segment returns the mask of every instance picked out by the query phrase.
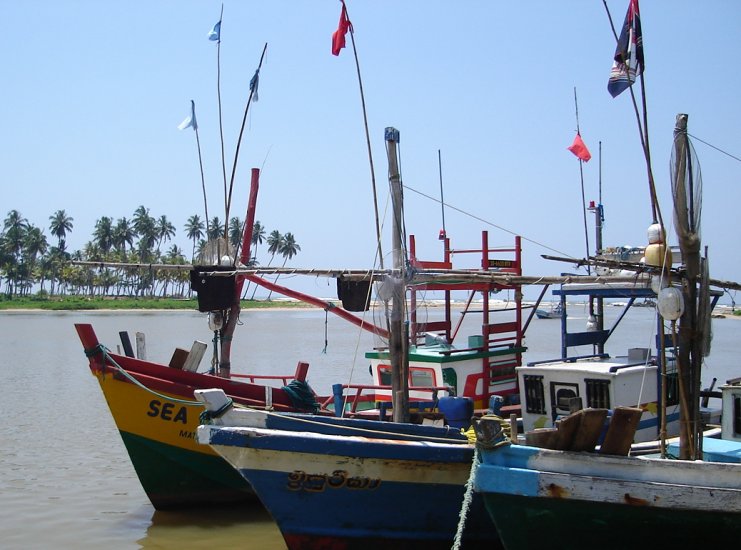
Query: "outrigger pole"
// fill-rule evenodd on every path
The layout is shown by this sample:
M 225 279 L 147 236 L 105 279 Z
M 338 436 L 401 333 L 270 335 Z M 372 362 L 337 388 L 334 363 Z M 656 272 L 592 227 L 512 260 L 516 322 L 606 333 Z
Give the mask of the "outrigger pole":
M 224 190 L 225 209 L 228 213 L 228 208 L 226 203 L 227 197 L 227 189 L 225 163 L 224 138 L 223 127 L 222 107 L 220 87 L 220 45 L 221 41 L 220 37 L 221 33 L 221 27 L 223 19 L 223 2 L 218 23 L 218 33 L 216 34 L 217 48 L 217 92 L 218 112 L 220 136 L 222 169 Z M 207 216 L 206 224 L 207 228 L 207 234 L 210 221 Z M 227 226 L 228 224 L 228 215 L 227 217 Z

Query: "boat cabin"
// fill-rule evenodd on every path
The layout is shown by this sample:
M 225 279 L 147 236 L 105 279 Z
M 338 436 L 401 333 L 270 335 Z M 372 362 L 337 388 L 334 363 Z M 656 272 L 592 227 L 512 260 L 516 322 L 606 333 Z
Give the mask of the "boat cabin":
M 662 319 L 656 315 L 655 349 L 637 348 L 620 350 L 620 355 L 612 356 L 605 352 L 605 344 L 636 300 L 655 299 L 656 295 L 646 280 L 632 284 L 590 284 L 574 283 L 564 284 L 552 293 L 560 298 L 563 312 L 561 319 L 561 356 L 556 359 L 529 363 L 525 366 L 517 368 L 524 430 L 553 427 L 557 420 L 582 407 L 613 409 L 618 406 L 638 407 L 644 410 L 634 442 L 652 441 L 658 439 L 661 420 L 661 396 L 662 388 L 661 365 L 662 357 L 666 357 L 666 420 L 668 436 L 679 434 L 679 400 L 676 361 L 671 335 L 665 334 L 663 340 L 665 353 L 662 353 Z M 595 320 L 585 330 L 573 331 L 569 325 L 566 299 L 586 301 Z M 604 328 L 604 303 L 605 299 L 626 300 L 612 327 Z M 573 355 L 573 347 L 592 346 L 591 354 Z M 718 296 L 713 296 L 712 307 L 717 301 Z

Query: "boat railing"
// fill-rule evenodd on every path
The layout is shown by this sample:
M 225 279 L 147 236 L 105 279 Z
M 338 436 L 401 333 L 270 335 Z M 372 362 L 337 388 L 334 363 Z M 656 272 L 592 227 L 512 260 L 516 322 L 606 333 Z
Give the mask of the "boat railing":
M 527 366 L 531 366 L 546 365 L 552 363 L 575 362 L 579 360 L 586 359 L 607 359 L 611 356 L 605 352 L 600 354 L 591 354 L 576 356 L 566 357 L 544 360 L 529 362 L 528 361 Z
M 336 414 L 344 410 L 348 402 L 350 403 L 350 414 L 357 413 L 359 405 L 379 402 L 382 409 L 390 405 L 391 385 L 343 384 L 334 384 L 333 389 L 333 395 L 327 398 L 320 404 L 322 409 L 328 409 L 333 403 Z M 451 392 L 451 388 L 447 386 L 409 386 L 410 394 L 414 392 L 429 393 L 431 398 L 427 399 L 410 396 L 409 401 L 418 408 L 433 408 L 438 400 L 438 392 Z M 345 395 L 345 390 L 354 390 L 352 394 Z M 378 395 L 379 391 L 388 392 L 388 395 Z

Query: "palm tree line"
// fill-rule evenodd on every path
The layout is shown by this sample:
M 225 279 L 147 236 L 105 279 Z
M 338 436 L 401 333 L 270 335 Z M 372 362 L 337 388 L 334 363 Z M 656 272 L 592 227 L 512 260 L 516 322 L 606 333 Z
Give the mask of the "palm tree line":
M 68 251 L 66 241 L 74 226 L 74 218 L 64 210 L 58 210 L 49 217 L 49 233 L 57 242 L 49 242 L 43 229 L 30 222 L 17 210 L 10 210 L 4 219 L 0 239 L 0 284 L 4 283 L 4 295 L 8 298 L 29 296 L 34 293 L 41 296 L 62 296 L 67 295 L 149 297 L 190 297 L 189 271 L 129 268 L 95 267 L 76 265 L 74 261 L 150 264 L 168 264 L 183 265 L 195 262 L 208 241 L 222 237 L 225 224 L 216 216 L 208 224 L 198 215 L 189 216 L 184 226 L 185 235 L 192 244 L 189 261 L 185 252 L 174 243 L 168 245 L 178 233 L 165 214 L 155 218 L 143 205 L 136 209 L 130 219 L 125 217 L 115 219 L 104 215 L 96 221 L 91 239 L 78 251 Z M 269 232 L 258 220 L 253 225 L 251 266 L 260 265 L 256 258 L 258 247 L 267 241 L 270 266 L 277 255 L 283 257 L 283 266 L 301 250 L 292 233 L 281 234 L 277 229 Z M 241 244 L 244 222 L 237 217 L 231 217 L 227 226 L 228 239 L 234 250 Z

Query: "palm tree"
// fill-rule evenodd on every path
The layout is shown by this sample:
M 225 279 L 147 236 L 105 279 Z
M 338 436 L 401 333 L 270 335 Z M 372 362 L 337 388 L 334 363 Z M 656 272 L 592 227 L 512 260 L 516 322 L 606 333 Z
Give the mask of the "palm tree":
M 63 252 L 66 248 L 65 242 L 67 233 L 72 231 L 74 218 L 67 215 L 64 209 L 60 210 L 57 210 L 53 215 L 49 217 L 51 235 L 58 238 L 58 248 Z
M 23 252 L 24 242 L 28 228 L 28 221 L 16 210 L 10 210 L 4 222 L 4 234 L 2 234 L 2 238 L 0 254 L 2 255 L 3 261 L 1 267 L 5 273 L 7 287 L 9 296 L 14 295 L 18 290 L 22 288 L 22 282 L 26 277 L 27 270 L 23 264 Z
M 301 249 L 291 232 L 284 234 L 280 240 L 279 246 L 277 252 L 281 254 L 284 259 L 282 267 L 285 267 L 287 261 L 297 254 Z M 272 290 L 267 297 L 269 301 L 272 294 Z M 280 274 L 278 274 L 275 279 L 276 284 L 280 275 Z
M 123 217 L 118 219 L 114 227 L 112 236 L 113 240 L 113 247 L 122 254 L 125 261 L 127 245 L 132 248 L 136 234 L 133 225 L 126 217 Z
M 111 217 L 104 216 L 96 221 L 93 236 L 96 243 L 103 253 L 104 257 L 106 257 L 110 251 L 113 245 L 113 221 Z
M 166 215 L 162 215 L 157 221 L 155 225 L 155 229 L 157 236 L 157 252 L 159 257 L 160 251 L 160 246 L 164 241 L 165 243 L 175 236 L 176 230 L 173 224 L 167 219 Z
M 137 247 L 140 261 L 146 263 L 151 262 L 154 258 L 154 246 L 157 241 L 158 235 L 155 219 L 149 215 L 149 210 L 140 205 L 134 213 L 133 220 L 133 227 L 139 239 Z
M 207 236 L 209 240 L 218 238 L 222 236 L 222 229 L 223 225 L 217 215 L 212 219 L 207 230 Z
M 251 243 L 254 247 L 253 255 L 250 261 L 252 265 L 256 264 L 257 249 L 258 245 L 263 244 L 265 237 L 265 229 L 263 225 L 259 221 L 255 221 L 252 234 Z
M 273 230 L 269 235 L 267 239 L 268 251 L 271 255 L 268 265 L 269 266 L 277 253 L 278 253 L 281 247 L 283 237 L 278 230 Z
M 242 223 L 239 218 L 240 217 L 235 216 L 230 219 L 229 228 L 229 240 L 231 244 L 235 249 L 241 245 L 242 235 L 243 232 L 242 227 Z
M 274 230 L 267 236 L 268 251 L 271 255 L 270 259 L 268 263 L 268 267 L 270 266 L 275 256 L 280 250 L 283 237 L 278 230 Z M 253 291 L 252 295 L 250 299 L 253 300 L 257 289 L 257 286 Z M 270 292 L 268 298 L 269 299 L 272 292 Z
M 197 241 L 203 239 L 204 235 L 205 225 L 198 215 L 191 215 L 188 219 L 185 225 L 186 234 L 187 238 L 193 241 L 193 246 L 191 258 L 191 262 L 194 262 L 196 246 Z

